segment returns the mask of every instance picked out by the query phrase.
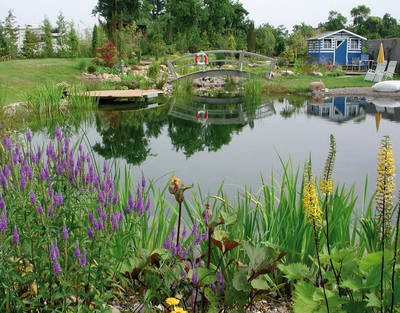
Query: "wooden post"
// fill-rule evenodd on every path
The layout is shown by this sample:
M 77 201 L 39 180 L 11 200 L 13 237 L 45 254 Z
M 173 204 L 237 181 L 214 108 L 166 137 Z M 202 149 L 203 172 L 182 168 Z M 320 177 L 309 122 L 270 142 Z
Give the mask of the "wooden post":
M 242 71 L 243 69 L 243 62 L 244 52 L 242 51 L 241 50 L 240 54 L 238 66 L 239 66 L 239 71 Z

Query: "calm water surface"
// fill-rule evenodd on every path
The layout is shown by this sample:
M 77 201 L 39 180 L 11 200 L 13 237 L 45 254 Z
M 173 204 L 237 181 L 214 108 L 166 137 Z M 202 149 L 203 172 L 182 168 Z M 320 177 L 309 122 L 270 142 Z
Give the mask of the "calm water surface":
M 347 97 L 328 98 L 320 101 L 297 99 L 266 100 L 257 105 L 249 104 L 240 97 L 227 99 L 196 98 L 190 103 L 175 102 L 171 105 L 137 111 L 118 106 L 120 111 L 110 111 L 110 107 L 104 107 L 78 122 L 68 122 L 62 127 L 74 139 L 83 138 L 94 149 L 96 158 L 101 162 L 106 159 L 120 167 L 129 165 L 133 176 L 138 180 L 142 172 L 148 177 L 155 179 L 156 185 L 163 186 L 171 175 L 179 176 L 184 184 L 197 183 L 202 190 L 214 194 L 224 180 L 224 190 L 229 193 L 246 186 L 256 192 L 261 184 L 261 175 L 268 181 L 273 170 L 277 178 L 282 172 L 279 156 L 286 161 L 291 159 L 294 167 L 302 167 L 311 152 L 314 174 L 321 175 L 329 147 L 329 135 L 334 134 L 337 144 L 337 155 L 334 174 L 335 182 L 349 186 L 356 183 L 356 191 L 361 197 L 366 174 L 369 178 L 369 196 L 374 192 L 376 165 L 379 143 L 384 135 L 390 135 L 394 149 L 396 168 L 400 170 L 400 103 L 390 100 L 378 100 L 373 103 L 364 99 Z M 55 124 L 35 132 L 35 141 L 41 142 L 50 140 Z M 400 181 L 396 176 L 397 187 Z

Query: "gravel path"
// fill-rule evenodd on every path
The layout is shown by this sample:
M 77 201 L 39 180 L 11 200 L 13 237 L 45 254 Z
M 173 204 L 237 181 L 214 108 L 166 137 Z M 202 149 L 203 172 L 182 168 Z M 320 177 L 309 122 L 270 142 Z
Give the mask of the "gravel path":
M 374 91 L 371 87 L 348 87 L 346 88 L 340 88 L 332 89 L 328 90 L 325 94 L 327 96 L 361 96 L 375 98 L 388 98 L 399 99 L 400 101 L 400 92 L 378 92 Z

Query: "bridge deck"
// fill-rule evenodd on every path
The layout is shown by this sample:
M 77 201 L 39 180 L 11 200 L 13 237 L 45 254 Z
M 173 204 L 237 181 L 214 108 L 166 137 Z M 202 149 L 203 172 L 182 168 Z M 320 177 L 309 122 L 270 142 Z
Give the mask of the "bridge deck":
M 112 100 L 121 99 L 128 99 L 149 98 L 156 97 L 160 94 L 161 94 L 165 93 L 161 90 L 144 90 L 136 89 L 132 90 L 103 90 L 89 91 L 85 94 L 91 97 L 97 97 L 102 100 L 108 99 Z

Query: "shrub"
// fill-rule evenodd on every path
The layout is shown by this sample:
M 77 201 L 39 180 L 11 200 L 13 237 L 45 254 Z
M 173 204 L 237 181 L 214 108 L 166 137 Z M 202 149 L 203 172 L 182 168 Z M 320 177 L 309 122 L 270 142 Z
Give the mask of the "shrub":
M 91 74 L 95 73 L 98 69 L 96 65 L 91 64 L 91 66 L 90 64 L 87 68 L 88 73 L 92 73 Z
M 78 64 L 78 67 L 79 71 L 83 72 L 86 71 L 87 68 L 87 64 L 86 60 L 80 60 Z
M 157 62 L 153 62 L 148 68 L 147 73 L 148 77 L 155 79 L 159 73 L 160 71 L 160 64 Z

